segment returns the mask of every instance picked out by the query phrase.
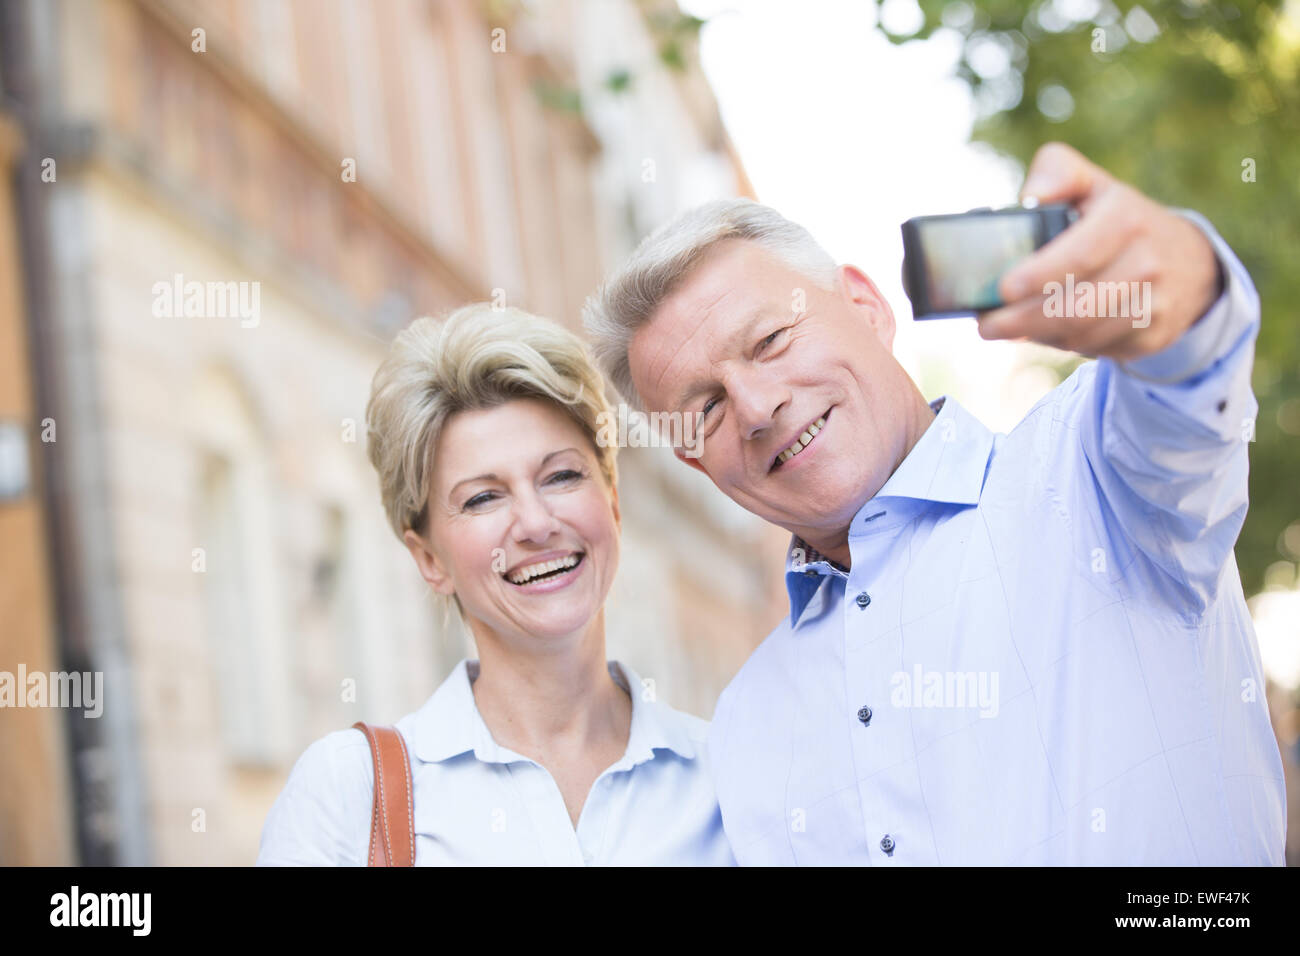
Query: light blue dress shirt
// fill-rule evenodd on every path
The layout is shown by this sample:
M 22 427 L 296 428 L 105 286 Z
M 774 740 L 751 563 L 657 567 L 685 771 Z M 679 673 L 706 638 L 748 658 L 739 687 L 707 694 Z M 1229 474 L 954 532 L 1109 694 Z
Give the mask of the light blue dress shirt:
M 937 416 L 893 475 L 854 517 L 848 534 L 852 569 L 844 570 L 793 538 L 785 575 L 792 612 L 755 652 L 719 699 L 709 738 L 725 827 L 740 864 L 1065 864 L 1280 865 L 1284 862 L 1285 802 L 1283 771 L 1266 704 L 1264 676 L 1232 549 L 1247 511 L 1248 446 L 1257 409 L 1249 380 L 1260 316 L 1257 293 L 1242 265 L 1204 218 L 1184 212 L 1210 236 L 1223 267 L 1226 290 L 1210 311 L 1165 351 L 1122 365 L 1107 359 L 1088 362 L 1035 405 L 1010 434 L 993 434 L 948 395 L 935 401 Z
M 637 673 L 617 662 L 609 662 L 610 674 L 631 695 L 632 717 L 627 750 L 593 783 L 575 830 L 556 782 L 541 765 L 496 743 L 476 707 L 471 686 L 478 673 L 478 661 L 464 659 L 422 707 L 396 722 L 411 754 L 416 865 L 735 865 L 722 826 L 707 762 L 707 722 L 648 698 Z M 359 729 L 334 731 L 310 745 L 295 764 L 264 825 L 257 865 L 367 865 L 374 772 L 368 743 Z

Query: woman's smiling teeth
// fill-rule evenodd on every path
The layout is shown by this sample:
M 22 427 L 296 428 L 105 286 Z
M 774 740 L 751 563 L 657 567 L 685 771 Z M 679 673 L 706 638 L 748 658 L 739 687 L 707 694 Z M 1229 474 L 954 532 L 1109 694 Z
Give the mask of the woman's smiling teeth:
M 575 553 L 564 557 L 526 566 L 510 573 L 506 578 L 512 583 L 519 585 L 526 584 L 531 580 L 539 577 L 569 570 L 577 565 L 582 557 L 582 553 Z
M 814 424 L 810 425 L 807 430 L 802 433 L 790 447 L 780 452 L 777 458 L 777 463 L 783 463 L 801 452 L 813 439 L 826 424 L 824 417 L 819 417 Z

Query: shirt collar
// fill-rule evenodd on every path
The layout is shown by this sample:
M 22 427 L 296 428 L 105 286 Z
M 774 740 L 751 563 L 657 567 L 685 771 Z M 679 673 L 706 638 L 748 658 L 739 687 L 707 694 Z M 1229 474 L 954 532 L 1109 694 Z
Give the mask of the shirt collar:
M 851 527 L 862 526 L 881 499 L 897 498 L 965 505 L 978 504 L 994 441 L 994 434 L 950 396 L 944 395 L 929 404 L 936 416 L 907 455 L 876 494 L 866 502 L 854 517 Z M 792 628 L 826 576 L 848 577 L 848 569 L 822 555 L 795 534 L 787 554 L 785 579 L 790 602 Z
M 471 681 L 478 676 L 479 661 L 464 658 L 420 709 L 399 723 L 415 756 L 424 762 L 437 762 L 472 751 L 481 762 L 504 763 L 530 759 L 496 743 L 478 711 L 473 695 Z M 669 749 L 686 759 L 695 759 L 696 748 L 687 731 L 685 721 L 674 711 L 653 699 L 653 687 L 646 687 L 634 670 L 618 661 L 610 661 L 606 664 L 613 679 L 628 692 L 632 703 L 632 718 L 628 744 L 624 755 L 610 770 L 624 770 L 653 758 L 657 749 Z
M 973 506 L 979 501 L 994 440 L 994 434 L 955 400 L 945 395 L 929 404 L 938 414 L 909 453 L 865 508 L 878 499 L 893 497 Z

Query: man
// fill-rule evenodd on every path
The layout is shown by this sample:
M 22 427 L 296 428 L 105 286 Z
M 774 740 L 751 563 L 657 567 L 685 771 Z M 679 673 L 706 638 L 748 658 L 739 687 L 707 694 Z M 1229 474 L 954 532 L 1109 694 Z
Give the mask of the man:
M 1023 198 L 1075 204 L 1081 216 L 1071 228 L 1001 277 L 1003 307 L 980 316 L 981 337 L 1032 340 L 1096 357 L 1041 400 L 1009 435 L 993 434 L 948 395 L 930 404 L 891 354 L 895 317 L 870 278 L 851 265 L 836 266 L 803 229 L 748 200 L 713 203 L 689 212 L 647 239 L 588 305 L 586 319 L 602 363 L 628 401 L 649 412 L 703 413 L 701 455 L 683 458 L 741 506 L 793 533 L 785 572 L 791 612 L 750 658 L 719 700 L 709 736 L 724 825 L 741 864 L 1282 864 L 1285 828 L 1283 771 L 1266 707 L 1262 669 L 1232 550 L 1247 509 L 1247 453 L 1257 406 L 1249 384 L 1260 306 L 1248 274 L 1211 226 L 1195 214 L 1167 211 L 1062 144 L 1048 144 L 1031 163 Z M 1044 294 L 1069 275 L 1076 289 L 1149 281 L 1150 308 L 1143 316 L 1055 317 Z

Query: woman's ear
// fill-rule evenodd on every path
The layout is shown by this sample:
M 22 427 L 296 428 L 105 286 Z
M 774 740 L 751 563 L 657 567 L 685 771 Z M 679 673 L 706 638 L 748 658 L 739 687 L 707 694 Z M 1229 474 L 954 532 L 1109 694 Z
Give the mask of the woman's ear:
M 403 536 L 403 542 L 415 561 L 422 576 L 435 592 L 448 596 L 454 595 L 455 587 L 441 560 L 424 539 L 413 530 L 407 529 Z

